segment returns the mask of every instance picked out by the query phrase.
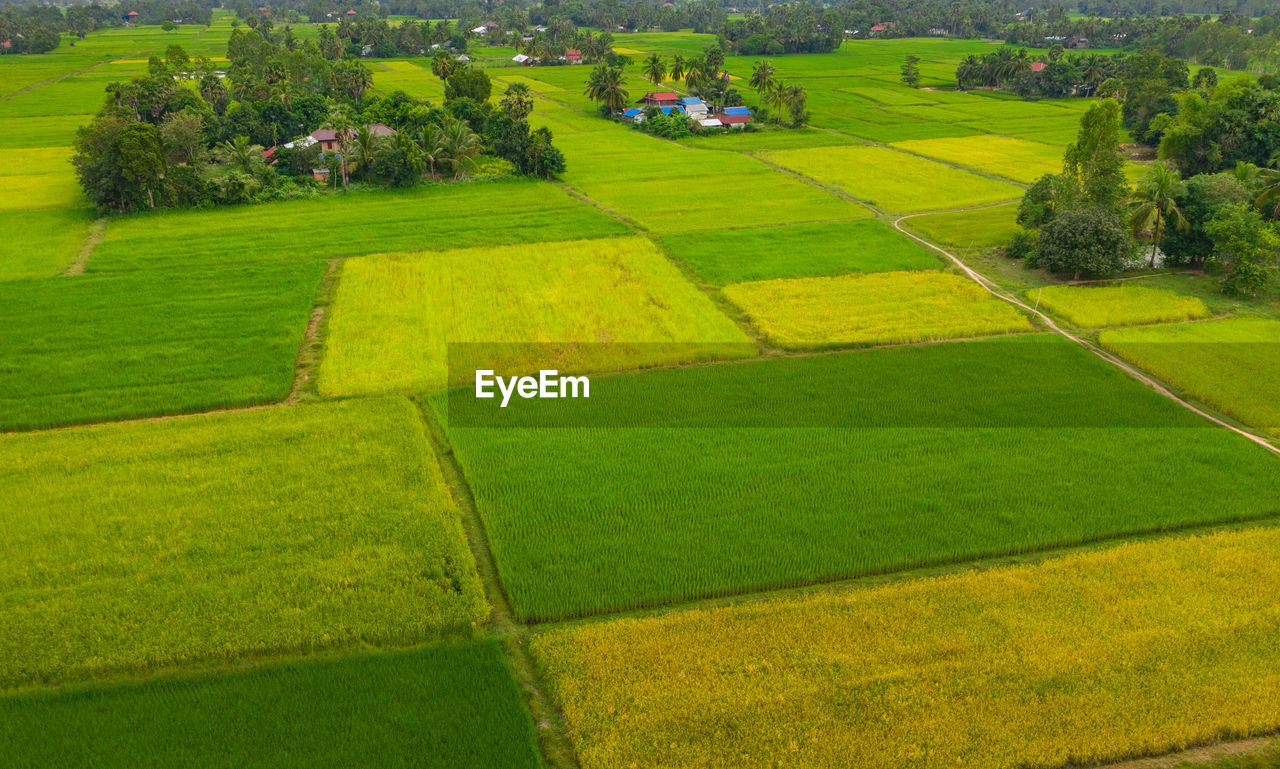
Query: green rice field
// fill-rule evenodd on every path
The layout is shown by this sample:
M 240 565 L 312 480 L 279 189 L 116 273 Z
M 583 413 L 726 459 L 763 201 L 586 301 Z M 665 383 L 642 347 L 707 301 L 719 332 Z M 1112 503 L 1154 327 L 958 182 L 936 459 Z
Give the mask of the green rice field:
M 1127 283 L 1101 287 L 1073 286 L 1052 286 L 1026 292 L 1027 299 L 1081 327 L 1091 328 L 1173 322 L 1203 319 L 1212 315 L 1200 298 L 1179 295 L 1169 291 Z
M 412 644 L 471 626 L 488 612 L 456 509 L 443 484 L 414 408 L 406 400 L 365 400 L 0 437 L 0 453 L 8 470 L 0 479 L 0 611 L 6 618 L 6 632 L 0 636 L 0 688 L 81 680 L 113 673 L 137 673 L 196 662 L 229 662 L 254 656 L 370 644 Z

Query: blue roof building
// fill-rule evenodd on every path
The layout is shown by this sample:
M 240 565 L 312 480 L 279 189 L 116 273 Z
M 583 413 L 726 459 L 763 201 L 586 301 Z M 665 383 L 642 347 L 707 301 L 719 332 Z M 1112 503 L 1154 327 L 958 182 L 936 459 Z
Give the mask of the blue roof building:
M 683 97 L 679 99 L 680 106 L 681 105 L 687 106 L 692 105 L 703 104 L 703 102 L 700 98 L 696 97 Z
M 750 109 L 744 106 L 742 107 L 728 107 L 723 110 L 723 113 L 727 115 L 743 115 L 750 116 Z

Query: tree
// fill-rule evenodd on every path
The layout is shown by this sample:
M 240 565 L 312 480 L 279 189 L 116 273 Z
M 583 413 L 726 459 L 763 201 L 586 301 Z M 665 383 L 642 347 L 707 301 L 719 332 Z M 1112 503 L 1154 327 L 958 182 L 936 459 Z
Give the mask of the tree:
M 443 147 L 442 156 L 454 171 L 454 180 L 458 180 L 467 169 L 474 166 L 475 159 L 481 152 L 483 144 L 480 138 L 464 120 L 449 116 L 442 125 Z
M 339 107 L 330 112 L 326 127 L 335 131 L 338 148 L 338 157 L 341 176 L 344 189 L 349 188 L 349 144 L 354 124 L 346 107 Z
M 913 55 L 909 55 L 901 67 L 901 82 L 905 85 L 912 88 L 918 87 L 920 80 L 919 65 L 919 58 Z
M 513 83 L 507 87 L 500 102 L 500 107 L 517 120 L 525 120 L 534 111 L 534 102 L 529 87 L 522 83 Z
M 626 104 L 629 94 L 622 86 L 624 76 L 622 70 L 601 64 L 594 69 L 589 78 L 584 94 L 612 113 Z
M 798 128 L 803 126 L 808 116 L 807 107 L 807 94 L 803 85 L 799 84 L 790 84 L 783 90 L 787 108 L 791 116 L 791 126 Z
M 458 63 L 450 53 L 442 48 L 437 51 L 432 60 L 431 65 L 431 70 L 434 75 L 443 81 L 447 81 L 449 77 L 458 67 Z
M 664 62 L 658 54 L 654 53 L 649 56 L 645 61 L 644 66 L 644 74 L 655 86 L 661 83 L 666 73 L 666 66 Z
M 787 103 L 788 97 L 787 85 L 780 79 L 773 79 L 770 84 L 765 96 L 765 101 L 775 113 L 775 123 L 780 123 L 783 110 L 785 109 Z
M 1189 226 L 1177 201 L 1186 195 L 1187 190 L 1178 173 L 1163 163 L 1158 163 L 1150 167 L 1140 182 L 1130 206 L 1130 216 L 1129 223 L 1136 237 L 1147 236 L 1151 244 L 1149 267 L 1154 268 L 1157 249 L 1166 230 L 1172 228 L 1180 232 L 1188 232 Z
M 1185 181 L 1187 191 L 1180 202 L 1188 227 L 1187 231 L 1169 230 L 1160 244 L 1160 249 L 1165 255 L 1165 264 L 1186 264 L 1200 266 L 1212 258 L 1215 246 L 1204 231 L 1205 225 L 1214 218 L 1222 207 L 1229 204 L 1248 204 L 1253 198 L 1250 189 L 1231 173 L 1199 174 Z
M 1212 92 L 1218 82 L 1218 77 L 1216 71 L 1210 67 L 1202 67 L 1196 72 L 1192 82 L 1192 87 L 1200 91 Z
M 1083 275 L 1091 277 L 1105 277 L 1123 268 L 1133 254 L 1133 242 L 1123 220 L 1115 212 L 1100 206 L 1093 205 L 1061 211 L 1042 228 L 1036 243 L 1035 266 L 1059 273 L 1074 274 L 1076 280 Z
M 485 104 L 491 95 L 492 87 L 489 76 L 482 70 L 474 68 L 464 68 L 451 73 L 445 83 L 445 103 L 460 98 L 468 98 L 479 104 Z
M 673 56 L 671 66 L 669 71 L 669 75 L 672 81 L 679 83 L 686 73 L 686 61 L 682 55 L 677 54 Z
M 374 165 L 379 154 L 381 139 L 366 125 L 361 125 L 355 132 L 352 143 L 352 159 L 357 165 L 365 170 L 366 182 L 371 184 Z
M 1100 206 L 1116 213 L 1123 211 L 1127 193 L 1124 172 L 1125 159 L 1119 148 L 1121 133 L 1120 105 L 1112 99 L 1105 99 L 1090 107 L 1081 120 L 1081 125 L 1076 142 L 1068 147 L 1064 155 L 1064 173 L 1077 181 L 1083 204 Z
M 134 122 L 121 128 L 116 139 L 116 151 L 119 164 L 121 180 L 136 191 L 144 191 L 149 208 L 155 208 L 155 191 L 164 177 L 165 165 L 164 152 L 158 129 L 149 123 Z
M 422 157 L 427 164 L 432 179 L 436 177 L 436 164 L 445 158 L 445 141 L 443 129 L 436 122 L 429 122 L 423 128 L 419 137 L 419 145 L 423 153 Z
M 166 115 L 159 128 L 168 161 L 178 165 L 198 165 L 203 162 L 206 152 L 203 121 L 199 114 L 184 111 Z
M 408 133 L 400 132 L 391 137 L 383 146 L 373 161 L 374 171 L 378 176 L 387 180 L 395 186 L 408 186 L 414 183 L 421 177 L 425 167 L 425 157 L 422 149 Z
M 1222 285 L 1227 293 L 1256 295 L 1272 281 L 1272 269 L 1280 252 L 1280 239 L 1273 226 L 1264 220 L 1256 210 L 1246 205 L 1232 204 L 1222 207 L 1212 220 L 1205 225 L 1205 232 L 1214 244 L 1216 258 L 1228 266 Z
M 224 142 L 218 146 L 217 153 L 220 161 L 245 174 L 252 174 L 257 164 L 261 162 L 262 145 L 253 144 L 247 136 L 240 135 Z
M 751 77 L 749 81 L 749 85 L 756 90 L 758 95 L 762 98 L 769 89 L 774 79 L 775 69 L 772 63 L 767 58 L 755 64 L 753 68 Z

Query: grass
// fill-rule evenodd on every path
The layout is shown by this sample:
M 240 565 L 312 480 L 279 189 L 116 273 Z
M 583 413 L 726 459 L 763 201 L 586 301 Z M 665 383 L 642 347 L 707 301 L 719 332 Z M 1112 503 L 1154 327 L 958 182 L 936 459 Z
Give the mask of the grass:
M 1184 321 L 1210 317 L 1211 313 L 1200 299 L 1181 295 L 1169 291 L 1124 283 L 1107 286 L 1052 286 L 1026 292 L 1027 299 L 1036 302 L 1041 306 L 1080 327 L 1091 328 Z
M 0 283 L 0 348 L 6 352 L 0 371 L 0 429 L 22 429 L 266 403 L 284 399 L 292 383 L 294 363 L 324 264 L 308 262 L 208 270 L 146 271 L 123 275 L 94 275 Z
M 1280 726 L 1274 704 L 1280 693 L 1280 633 L 1272 594 L 1258 586 L 1280 581 L 1280 529 L 1264 528 L 1203 537 L 1164 539 L 1062 557 L 1045 563 L 679 612 L 647 618 L 574 626 L 538 634 L 531 645 L 552 679 L 582 768 L 722 765 L 726 755 L 736 767 L 833 766 L 869 769 L 895 765 L 1012 768 L 1094 765 L 1238 735 L 1267 732 Z
M 122 767 L 154 769 L 196 764 L 210 769 L 252 767 L 288 769 L 323 766 L 408 766 L 438 769 L 540 768 L 533 724 L 495 641 L 372 654 L 313 663 L 297 662 L 212 676 L 158 679 L 147 683 L 89 687 L 0 698 L 0 738 L 8 747 L 0 764 L 9 767 Z
M 1016 224 L 1017 205 L 992 206 L 973 210 L 919 215 L 906 220 L 903 225 L 929 240 L 940 245 L 960 248 L 1000 246 L 1006 244 L 1021 228 Z
M 821 182 L 839 187 L 851 195 L 887 211 L 905 213 L 974 205 L 1018 198 L 1022 191 L 1015 186 L 973 174 L 894 150 L 880 147 L 838 147 L 832 148 L 785 150 L 766 153 L 770 160 Z
M 488 609 L 453 501 L 444 485 L 414 407 L 404 399 L 363 400 L 0 437 L 5 473 L 0 478 L 0 610 L 7 622 L 0 640 L 0 688 L 65 682 L 201 662 L 223 663 L 252 656 L 366 644 L 414 644 L 484 619 Z
M 894 344 L 999 334 L 1033 330 L 1028 318 L 1010 305 L 992 297 L 986 290 L 967 278 L 941 271 L 879 273 L 820 278 L 783 279 L 731 285 L 723 289 L 727 298 L 745 312 L 769 341 L 787 350 L 809 350 L 855 345 Z
M 756 352 L 747 337 L 643 238 L 616 238 L 449 251 L 433 254 L 387 255 L 347 261 L 338 290 L 319 380 L 320 391 L 326 395 L 433 390 L 473 380 L 473 370 L 448 370 L 449 343 L 493 343 L 496 369 L 599 371 L 719 357 L 729 343 L 738 356 Z
M 522 619 L 545 620 L 1015 553 L 1214 521 L 1239 520 L 1280 513 L 1280 461 L 1263 449 L 1197 418 L 1069 342 L 1048 335 L 755 361 L 593 378 L 590 400 L 526 402 L 502 412 L 509 421 L 463 421 L 454 410 L 460 399 L 433 398 L 438 413 L 449 407 L 448 436 L 477 501 L 507 596 Z
M 173 266 L 218 265 L 262 261 L 341 257 L 397 250 L 434 250 L 629 233 L 628 227 L 547 183 L 513 182 L 421 187 L 404 191 L 380 190 L 283 203 L 139 215 L 111 221 L 105 239 L 88 264 L 92 272 Z
M 1062 151 L 1056 147 L 1037 142 L 1007 137 L 986 135 L 900 142 L 893 146 L 903 150 L 963 166 L 974 168 L 1028 184 L 1035 181 L 1044 174 L 1060 172 L 1062 167 Z
M 1249 425 L 1280 437 L 1280 324 L 1280 320 L 1240 317 L 1194 323 L 1103 331 L 1099 338 L 1103 346 L 1163 379 L 1198 400 Z
M 941 262 L 927 250 L 875 219 L 845 222 L 739 229 L 720 232 L 665 236 L 662 241 L 667 250 L 682 260 L 704 281 L 715 285 L 779 278 L 830 276 L 850 273 L 939 268 Z
M 94 217 L 91 211 L 86 209 L 55 209 L 43 211 L 27 212 L 14 211 L 0 212 L 0 229 L 8 235 L 0 241 L 0 280 L 9 280 L 52 276 L 57 274 L 73 261 L 84 242 Z

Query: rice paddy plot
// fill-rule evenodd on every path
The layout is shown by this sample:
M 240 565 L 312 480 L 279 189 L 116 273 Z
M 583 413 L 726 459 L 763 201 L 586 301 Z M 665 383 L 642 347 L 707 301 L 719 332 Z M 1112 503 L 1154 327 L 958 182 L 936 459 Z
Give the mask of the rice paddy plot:
M 75 140 L 77 129 L 91 121 L 91 114 L 36 117 L 10 118 L 0 117 L 0 149 L 15 149 L 45 147 L 70 147 Z
M 795 129 L 765 130 L 753 133 L 737 132 L 729 134 L 703 135 L 694 135 L 679 140 L 682 145 L 697 149 L 746 152 L 753 152 L 761 150 L 784 149 L 848 145 L 858 143 L 857 139 L 835 132 L 809 128 Z
M 962 211 L 946 212 L 913 216 L 903 221 L 904 226 L 936 244 L 964 249 L 972 247 L 988 247 L 1006 244 L 1021 228 L 1016 222 L 1017 204 L 1009 204 Z
M 7 747 L 6 766 L 57 766 L 66 769 L 155 769 L 194 764 L 209 768 L 300 769 L 325 765 L 422 767 L 426 769 L 540 768 L 533 724 L 496 642 L 477 642 L 315 661 L 273 664 L 247 671 L 159 679 L 140 684 L 96 685 L 0 698 L 0 739 Z
M 1268 733 L 1280 727 L 1274 703 L 1280 696 L 1280 631 L 1272 594 L 1258 586 L 1280 583 L 1280 529 L 1263 528 L 1198 537 L 1161 539 L 1061 557 L 1043 563 L 759 601 L 548 630 L 534 636 L 532 649 L 547 671 L 583 768 L 695 766 L 839 766 L 866 769 L 903 765 L 930 767 L 981 766 L 996 769 L 1106 764 L 1139 755 L 1157 754 L 1233 736 Z
M 106 237 L 89 262 L 90 272 L 340 257 L 388 251 L 432 250 L 562 239 L 568 237 L 596 237 L 630 233 L 629 227 L 550 184 L 531 182 L 480 182 L 454 185 L 436 185 L 404 190 L 373 190 L 318 199 L 216 209 L 151 213 L 114 219 L 107 228 Z
M 328 342 L 319 375 L 320 392 L 330 395 L 433 390 L 474 381 L 474 370 L 449 371 L 449 343 L 546 343 L 523 352 L 516 344 L 504 347 L 492 368 L 535 371 L 546 367 L 575 372 L 616 370 L 721 357 L 728 346 L 736 356 L 754 355 L 756 350 L 745 335 L 665 259 L 649 241 L 638 237 L 470 249 L 423 254 L 383 255 L 347 261 L 330 319 Z M 535 359 L 506 360 L 505 356 L 528 352 Z
M 555 85 L 523 75 L 501 73 L 494 78 L 499 82 L 505 85 L 520 84 L 527 86 L 530 90 L 536 94 L 557 93 L 561 92 L 565 89 Z
M 1108 330 L 1099 335 L 1104 347 L 1158 376 L 1194 398 L 1249 425 L 1280 437 L 1280 321 L 1264 318 L 1241 317 L 1193 323 Z
M 204 662 L 219 664 L 252 656 L 366 644 L 411 644 L 469 627 L 488 611 L 456 508 L 442 480 L 414 405 L 403 399 L 362 399 L 334 403 L 0 436 L 0 454 L 8 471 L 0 481 L 0 525 L 6 533 L 0 548 L 0 608 L 7 620 L 0 640 L 0 688 L 62 682 Z
M 828 276 L 850 273 L 934 269 L 942 266 L 937 257 L 914 241 L 876 220 L 736 229 L 719 232 L 664 236 L 661 240 L 669 252 L 683 261 L 706 282 L 716 285 L 781 278 Z
M 1016 198 L 1021 195 L 1021 188 L 890 149 L 879 147 L 838 147 L 817 149 L 784 150 L 767 153 L 768 160 L 825 183 L 837 186 L 853 196 L 888 211 L 906 213 L 975 205 Z
M 5 365 L 0 368 L 0 429 L 24 429 L 274 402 L 286 397 L 292 381 L 294 363 L 324 264 L 311 262 L 211 270 L 145 271 L 126 275 L 69 277 L 0 282 L 0 349 L 5 350 Z
M 95 73 L 68 78 L 35 88 L 27 92 L 18 94 L 0 102 L 0 117 L 9 118 L 70 115 L 96 111 L 103 103 L 106 97 L 106 87 L 115 77 Z
M 82 246 L 94 217 L 90 210 L 82 208 L 70 209 L 56 209 L 32 212 L 20 211 L 0 211 L 0 230 L 5 236 L 0 239 L 0 281 L 56 275 L 71 263 Z
M 428 69 L 409 62 L 394 61 L 379 63 L 389 69 L 374 68 L 373 73 L 374 86 L 380 91 L 387 94 L 397 90 L 404 92 L 413 98 L 430 101 L 436 104 L 442 103 L 444 98 L 444 83 Z
M 620 212 L 656 233 L 665 234 L 721 229 L 728 225 L 737 227 L 802 223 L 872 217 L 871 213 L 857 204 L 783 174 L 753 172 L 682 178 L 656 178 L 637 182 L 615 181 L 575 184 L 584 194 L 608 208 Z M 715 158 L 726 158 L 725 153 L 706 153 Z
M 1200 299 L 1165 290 L 1149 288 L 1131 283 L 1122 283 L 1108 286 L 1050 286 L 1025 292 L 1027 299 L 1081 327 L 1092 328 L 1172 322 L 1208 318 L 1212 314 Z
M 0 175 L 0 212 L 31 211 L 50 209 L 83 207 L 87 203 L 69 164 L 65 170 L 49 173 Z M 19 152 L 22 150 L 8 150 L 5 152 Z
M 968 278 L 941 271 L 891 272 L 816 278 L 782 279 L 730 285 L 723 289 L 727 298 L 746 313 L 768 340 L 787 350 L 809 350 L 858 345 L 895 344 L 1032 331 L 1028 318 Z
M 1266 517 L 1280 513 L 1280 461 L 1264 449 L 1190 414 L 1074 344 L 1048 334 L 994 340 L 773 359 L 595 377 L 588 401 L 523 401 L 507 423 L 468 427 L 453 419 L 447 435 L 476 499 L 507 595 L 517 615 L 528 620 L 547 620 L 1022 552 L 1195 524 Z M 431 402 L 441 412 L 449 400 L 437 395 Z
M 1060 149 L 1041 143 L 1000 136 L 979 136 L 900 142 L 893 145 L 899 149 L 999 175 L 1019 182 L 1032 183 L 1045 174 L 1060 172 L 1062 167 L 1062 153 Z

